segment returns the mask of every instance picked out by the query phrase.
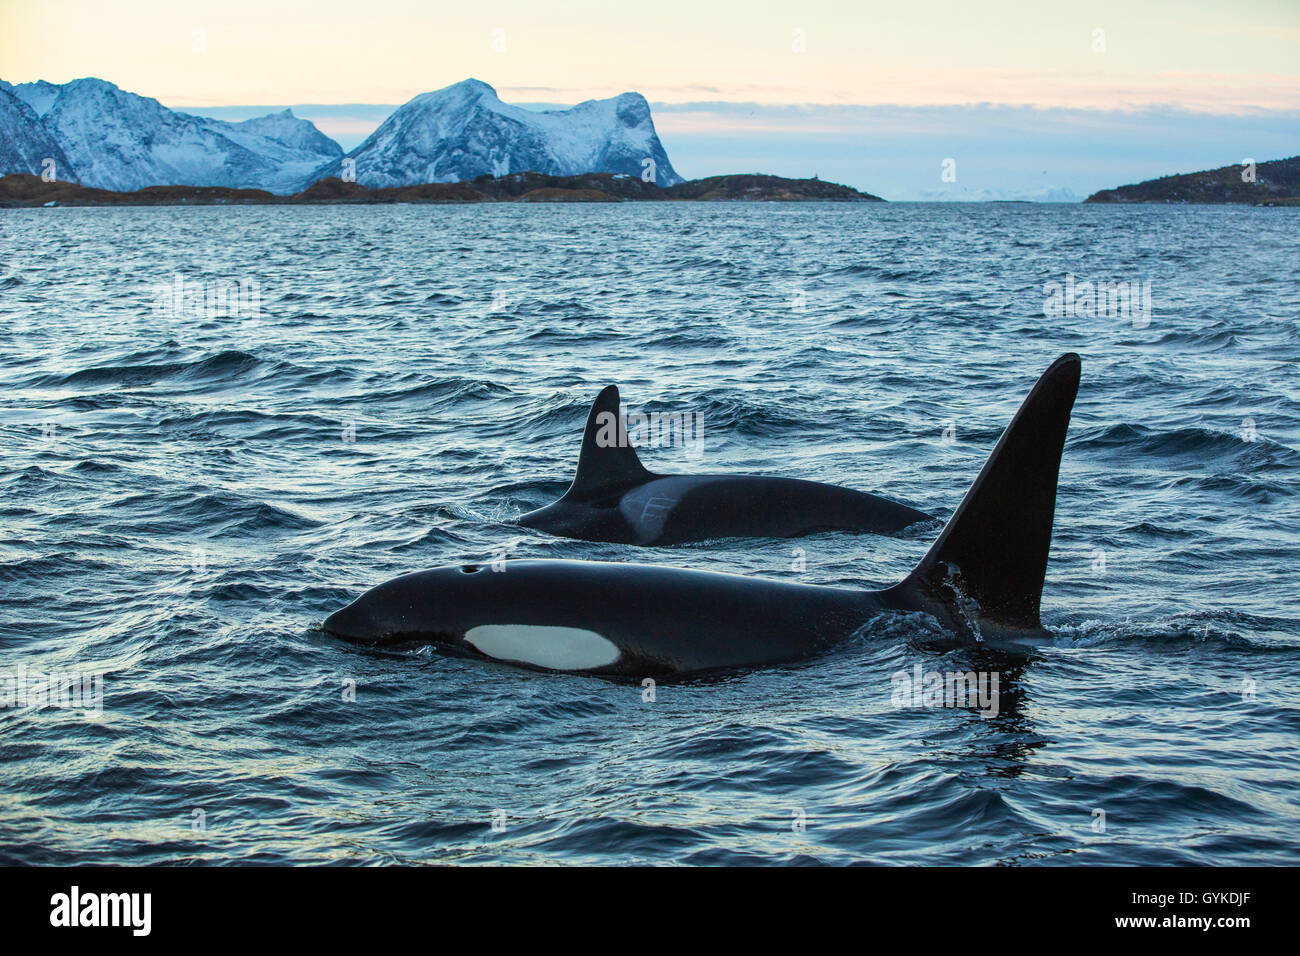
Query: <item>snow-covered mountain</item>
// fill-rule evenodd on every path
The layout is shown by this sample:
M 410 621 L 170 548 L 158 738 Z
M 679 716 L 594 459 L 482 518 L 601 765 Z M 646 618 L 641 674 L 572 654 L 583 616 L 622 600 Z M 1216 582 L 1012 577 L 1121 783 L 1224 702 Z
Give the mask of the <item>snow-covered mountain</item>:
M 533 111 L 503 103 L 491 86 L 472 78 L 414 98 L 392 113 L 378 129 L 345 158 L 354 161 L 356 181 L 366 186 L 379 187 L 471 180 L 483 174 L 500 175 L 528 171 L 556 175 L 608 172 L 641 175 L 651 159 L 657 184 L 668 187 L 682 181 L 672 167 L 656 134 L 648 103 L 639 93 L 625 93 L 609 99 L 588 101 L 567 110 Z M 329 176 L 339 176 L 345 168 L 343 160 L 335 160 L 313 173 L 303 184 Z
M 231 138 L 242 138 L 252 149 L 258 138 L 270 139 L 287 148 L 300 151 L 306 156 L 324 156 L 332 158 L 342 155 L 343 150 L 335 141 L 319 131 L 312 122 L 295 117 L 291 109 L 287 108 L 280 112 L 238 122 L 224 123 L 215 120 Z
M 345 171 L 343 150 L 311 124 L 287 111 L 240 122 L 228 122 L 166 109 L 157 100 L 124 91 L 103 79 L 86 78 L 59 85 L 43 81 L 13 85 L 0 80 L 0 172 L 39 172 L 42 159 L 55 158 L 57 178 L 124 192 L 154 185 L 184 185 L 259 188 L 285 194 Z M 608 172 L 640 176 L 649 169 L 661 187 L 681 183 L 656 134 L 648 103 L 637 93 L 584 102 L 568 110 L 532 111 L 503 103 L 489 85 L 472 79 L 415 98 L 398 109 L 347 158 L 354 162 L 357 182 L 374 187 L 471 180 L 481 175 L 532 171 L 556 175 Z
M 8 90 L 28 104 L 38 116 L 42 117 L 62 89 L 60 85 L 41 80 L 14 86 L 0 79 L 0 86 Z
M 15 173 L 28 173 L 40 175 L 48 169 L 57 179 L 73 180 L 71 164 L 32 107 L 7 89 L 0 87 L 0 175 Z M 49 168 L 47 160 L 52 161 L 53 167 Z
M 104 80 L 86 78 L 59 85 L 41 82 L 4 87 L 32 108 L 53 140 L 60 145 L 77 180 L 84 185 L 115 190 L 132 190 L 153 185 L 208 185 L 267 189 L 273 192 L 292 192 L 311 171 L 341 155 L 342 149 L 307 121 L 294 117 L 290 111 L 236 123 L 195 116 L 165 108 L 157 100 L 127 92 Z M 60 172 L 60 179 L 75 178 Z

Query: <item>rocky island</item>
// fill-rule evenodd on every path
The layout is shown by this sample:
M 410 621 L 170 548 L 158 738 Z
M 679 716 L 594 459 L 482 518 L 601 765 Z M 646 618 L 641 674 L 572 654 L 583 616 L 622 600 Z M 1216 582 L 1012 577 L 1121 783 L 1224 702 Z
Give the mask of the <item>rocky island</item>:
M 485 175 L 466 182 L 425 184 L 372 188 L 331 176 L 291 195 L 278 195 L 265 190 L 207 186 L 153 186 L 131 191 L 104 190 L 56 180 L 48 182 L 32 174 L 17 174 L 0 177 L 0 207 L 40 206 L 307 204 L 341 203 L 350 204 L 520 202 L 719 201 L 795 201 L 884 202 L 880 197 L 817 179 L 794 179 L 758 174 L 727 175 L 680 182 L 667 188 L 628 174 L 592 173 L 574 176 L 557 176 L 525 171 L 498 177 Z
M 1276 205 L 1300 205 L 1300 156 L 1258 163 L 1252 171 L 1245 163 L 1211 170 L 1169 176 L 1094 193 L 1084 201 L 1090 203 L 1188 203 Z

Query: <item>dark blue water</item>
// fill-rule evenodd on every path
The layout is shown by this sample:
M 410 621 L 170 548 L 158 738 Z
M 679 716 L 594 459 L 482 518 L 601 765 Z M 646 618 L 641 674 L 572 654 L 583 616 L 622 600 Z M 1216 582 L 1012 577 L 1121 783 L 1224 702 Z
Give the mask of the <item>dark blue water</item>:
M 1300 607 L 1296 584 L 1300 479 L 1300 209 L 666 204 L 604 207 L 401 207 L 0 210 L 0 669 L 103 671 L 103 712 L 12 706 L 0 712 L 0 861 L 76 862 L 1269 863 L 1300 862 Z M 368 586 L 413 569 L 504 555 L 655 562 L 826 584 L 877 587 L 899 580 L 927 548 L 934 526 L 899 540 L 834 534 L 647 550 L 553 539 L 506 523 L 564 491 L 588 404 L 600 386 L 616 381 L 634 409 L 696 412 L 707 425 L 702 461 L 670 448 L 642 452 L 653 470 L 759 471 L 847 484 L 949 515 L 1037 374 L 1067 349 L 1084 356 L 1084 376 L 1065 454 L 1043 615 L 1055 639 L 1029 657 L 940 645 L 925 620 L 885 616 L 822 659 L 708 682 L 643 688 L 415 653 L 352 648 L 318 631 L 319 621 Z M 1000 712 L 892 706 L 891 675 L 922 669 L 998 671 Z M 1045 282 L 1150 282 L 1150 322 L 1085 314 L 1044 317 Z M 157 289 L 181 280 L 256 289 L 261 316 L 160 309 Z

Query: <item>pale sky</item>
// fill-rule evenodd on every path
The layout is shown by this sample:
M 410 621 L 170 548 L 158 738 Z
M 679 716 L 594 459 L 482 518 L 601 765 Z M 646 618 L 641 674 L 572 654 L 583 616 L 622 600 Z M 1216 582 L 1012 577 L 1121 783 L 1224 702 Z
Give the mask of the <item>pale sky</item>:
M 416 2 L 412 0 L 0 0 L 0 78 L 13 82 L 100 77 L 173 108 L 238 120 L 288 106 L 351 150 L 397 106 L 414 96 L 473 76 L 494 86 L 504 100 L 530 106 L 565 106 L 634 89 L 651 100 L 657 130 L 677 171 L 689 178 L 733 172 L 766 172 L 798 177 L 816 174 L 894 199 L 1081 198 L 1092 191 L 1155 176 L 1300 154 L 1300 0 L 1143 2 L 1139 0 L 805 0 L 775 4 L 758 0 L 601 0 Z M 940 180 L 940 162 L 952 157 L 962 170 L 956 183 Z
M 752 0 L 613 2 L 609 0 L 422 2 L 411 0 L 0 0 L 0 78 L 16 82 L 98 76 L 175 108 L 284 103 L 395 103 L 471 76 L 487 81 L 507 100 L 570 103 L 636 89 L 653 102 L 721 101 L 768 104 L 951 105 L 981 103 L 1098 109 L 1168 106 L 1227 114 L 1249 109 L 1300 109 L 1300 0 L 1036 2 L 1032 0 L 984 0 L 980 2 L 833 0 L 769 3 Z

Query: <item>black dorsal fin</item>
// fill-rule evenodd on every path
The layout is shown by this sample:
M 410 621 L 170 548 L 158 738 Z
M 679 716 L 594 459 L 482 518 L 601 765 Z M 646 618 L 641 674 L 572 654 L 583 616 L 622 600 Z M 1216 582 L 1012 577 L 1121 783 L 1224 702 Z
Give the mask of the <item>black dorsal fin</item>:
M 1070 352 L 1056 360 L 1041 376 L 1002 435 L 980 473 L 933 546 L 901 587 L 920 587 L 932 594 L 954 589 L 976 602 L 980 620 L 1016 628 L 1040 628 L 1040 600 L 1051 540 L 1060 459 L 1080 378 L 1080 357 Z
M 611 385 L 603 389 L 593 403 L 585 427 L 576 474 L 563 499 L 597 497 L 636 485 L 654 476 L 642 466 L 626 432 L 626 423 L 620 408 L 620 395 L 617 386 Z

